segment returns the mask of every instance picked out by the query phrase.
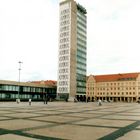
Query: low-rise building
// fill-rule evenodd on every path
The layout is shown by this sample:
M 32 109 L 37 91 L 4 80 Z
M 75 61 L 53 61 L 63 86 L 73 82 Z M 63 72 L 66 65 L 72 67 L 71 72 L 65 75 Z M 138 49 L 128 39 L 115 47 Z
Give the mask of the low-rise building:
M 92 101 L 101 99 L 102 100 L 118 102 L 135 102 L 139 100 L 140 98 L 140 73 L 121 73 L 123 74 L 118 74 L 100 75 L 91 75 L 87 77 L 86 90 L 86 96 L 88 100 Z
M 14 81 L 0 80 L 0 99 L 1 101 L 8 100 L 6 101 L 10 100 L 8 101 L 17 100 L 15 99 L 20 98 L 20 100 L 28 100 L 30 97 L 33 100 L 40 101 L 38 100 L 43 100 L 44 97 L 47 97 L 48 99 L 52 99 L 56 98 L 56 82 L 54 81 L 48 80 L 50 81 L 42 81 L 26 82 L 19 82 L 21 83 Z

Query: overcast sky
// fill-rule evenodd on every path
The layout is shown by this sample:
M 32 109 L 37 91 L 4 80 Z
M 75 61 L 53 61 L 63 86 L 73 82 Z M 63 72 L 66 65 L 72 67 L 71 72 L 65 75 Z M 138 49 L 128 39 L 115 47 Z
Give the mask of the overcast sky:
M 58 47 L 58 40 L 59 18 L 59 0 L 0 0 L 0 80 L 18 80 L 18 70 L 19 66 L 18 61 L 22 61 L 23 63 L 21 66 L 21 81 L 44 80 L 57 80 Z M 79 3 L 84 6 L 87 10 L 87 75 L 92 74 L 94 75 L 99 74 L 110 74 L 117 73 L 136 72 L 140 72 L 140 14 L 140 0 L 75 0 Z

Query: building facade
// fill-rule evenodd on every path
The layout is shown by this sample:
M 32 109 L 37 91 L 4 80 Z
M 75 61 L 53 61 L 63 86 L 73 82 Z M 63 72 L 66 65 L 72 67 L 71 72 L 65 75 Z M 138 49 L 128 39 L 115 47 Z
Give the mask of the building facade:
M 92 75 L 88 76 L 87 81 L 86 89 L 86 93 L 87 99 L 91 101 L 98 100 L 98 99 L 110 101 L 117 102 L 135 102 L 139 100 L 140 98 L 140 73 L 122 73 L 124 74 L 119 74 L 101 75 L 95 75 L 97 76 Z
M 39 101 L 43 100 L 43 98 L 47 97 L 49 101 L 51 98 L 51 100 L 56 98 L 56 84 L 52 83 L 51 85 L 50 81 L 42 82 L 44 81 L 38 82 L 20 82 L 12 81 L 0 80 L 0 101 L 14 101 L 19 98 L 20 98 L 21 101 L 25 101 L 30 99 L 28 98 L 30 98 L 35 101 Z
M 85 8 L 78 4 L 73 0 L 67 0 L 60 3 L 60 9 L 59 13 L 60 17 L 59 19 L 60 23 L 59 28 L 59 53 L 58 60 L 59 58 L 58 65 L 58 73 L 57 88 L 57 92 L 58 98 L 67 99 L 71 97 L 74 98 L 74 97 L 85 96 L 86 94 L 86 44 L 87 46 L 86 37 L 86 30 L 87 20 L 86 13 L 87 13 Z

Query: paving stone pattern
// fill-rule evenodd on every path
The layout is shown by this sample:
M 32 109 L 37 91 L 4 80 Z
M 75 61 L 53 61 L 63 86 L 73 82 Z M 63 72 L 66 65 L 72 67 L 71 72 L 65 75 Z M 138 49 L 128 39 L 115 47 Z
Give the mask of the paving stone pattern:
M 95 102 L 84 103 L 62 102 L 48 102 L 48 104 L 43 104 L 43 102 L 33 102 L 31 106 L 26 102 L 21 102 L 19 105 L 14 102 L 0 102 L 0 140 L 60 140 L 117 140 L 140 140 L 140 104 L 134 103 L 104 103 L 101 107 Z

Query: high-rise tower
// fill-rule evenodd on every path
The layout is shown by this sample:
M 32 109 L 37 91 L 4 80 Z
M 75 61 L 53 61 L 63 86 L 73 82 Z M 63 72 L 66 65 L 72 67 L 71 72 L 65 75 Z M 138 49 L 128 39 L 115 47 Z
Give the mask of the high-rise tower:
M 81 99 L 83 100 L 86 94 L 86 43 L 87 45 L 86 39 L 87 41 L 86 32 L 87 19 L 86 16 L 86 9 L 79 4 L 78 4 L 73 0 L 66 0 L 60 3 L 60 7 L 59 30 L 59 55 L 58 70 L 57 91 L 57 96 L 60 98 L 66 99 L 70 97 L 77 97 L 78 100 Z

